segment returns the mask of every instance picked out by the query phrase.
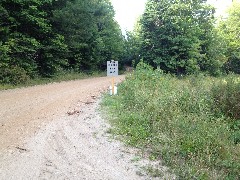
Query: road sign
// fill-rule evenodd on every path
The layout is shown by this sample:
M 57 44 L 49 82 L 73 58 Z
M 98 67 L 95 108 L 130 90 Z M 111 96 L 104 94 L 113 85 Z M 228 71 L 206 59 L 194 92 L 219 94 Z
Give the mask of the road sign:
M 118 61 L 117 61 L 111 60 L 113 61 L 107 61 L 107 76 L 118 76 Z

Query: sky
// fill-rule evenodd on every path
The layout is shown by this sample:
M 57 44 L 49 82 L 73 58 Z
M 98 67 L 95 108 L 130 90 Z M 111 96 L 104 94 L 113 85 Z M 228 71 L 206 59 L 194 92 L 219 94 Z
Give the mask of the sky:
M 224 14 L 229 6 L 231 5 L 232 1 L 233 0 L 208 0 L 208 3 L 212 4 L 216 9 L 216 14 L 217 16 L 224 15 Z
M 123 32 L 126 30 L 128 31 L 132 31 L 136 22 L 137 18 L 144 12 L 145 4 L 148 1 L 146 0 L 111 0 L 114 7 L 116 13 L 115 18 L 118 22 Z M 232 0 L 208 0 L 208 2 L 216 7 L 217 9 L 216 15 L 222 15 L 226 9 L 231 4 Z
M 115 18 L 118 22 L 123 32 L 125 30 L 132 31 L 136 21 L 139 16 L 143 13 L 145 6 L 145 4 L 147 0 L 111 0 L 114 7 L 116 13 Z

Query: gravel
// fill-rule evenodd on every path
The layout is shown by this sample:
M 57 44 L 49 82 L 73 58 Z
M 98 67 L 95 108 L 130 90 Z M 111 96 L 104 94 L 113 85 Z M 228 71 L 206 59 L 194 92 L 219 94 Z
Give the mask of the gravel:
M 111 82 L 110 78 L 95 78 L 83 80 L 49 84 L 47 85 L 4 91 L 0 91 L 0 179 L 61 179 L 87 179 L 91 180 L 96 179 L 129 179 L 133 180 L 142 179 L 175 179 L 175 176 L 168 173 L 168 168 L 161 165 L 161 162 L 151 162 L 142 158 L 138 158 L 137 150 L 123 145 L 122 143 L 112 138 L 107 132 L 110 126 L 101 116 L 98 109 L 101 93 L 105 91 Z M 158 167 L 162 173 L 161 177 L 154 178 L 149 176 L 144 172 L 143 166 L 153 165 Z M 123 81 L 124 76 L 118 76 L 117 82 Z

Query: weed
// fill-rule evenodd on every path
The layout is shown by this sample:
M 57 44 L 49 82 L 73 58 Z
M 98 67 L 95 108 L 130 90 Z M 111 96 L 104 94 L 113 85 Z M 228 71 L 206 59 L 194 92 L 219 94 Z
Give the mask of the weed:
M 240 177 L 240 166 L 239 125 L 239 111 L 240 94 L 239 76 L 229 75 L 223 82 L 223 78 L 218 78 L 190 76 L 179 79 L 171 75 L 165 74 L 141 62 L 137 66 L 134 73 L 127 76 L 126 81 L 121 84 L 119 88 L 119 95 L 114 97 L 105 96 L 102 107 L 106 107 L 111 115 L 116 114 L 112 122 L 115 128 L 114 133 L 124 136 L 126 143 L 142 149 L 150 149 L 150 153 L 155 156 L 149 156 L 155 159 L 162 158 L 166 164 L 172 167 L 179 178 L 188 179 L 207 179 L 211 178 L 216 179 L 236 179 Z
M 143 169 L 148 173 L 146 174 L 150 175 L 152 177 L 156 177 L 154 178 L 159 177 L 163 177 L 164 175 L 164 171 L 163 173 L 160 169 L 152 167 L 153 166 L 148 166 Z

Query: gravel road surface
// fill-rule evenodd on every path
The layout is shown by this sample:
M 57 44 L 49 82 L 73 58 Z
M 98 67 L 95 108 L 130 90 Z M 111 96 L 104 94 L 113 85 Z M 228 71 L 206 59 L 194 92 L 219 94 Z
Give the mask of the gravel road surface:
M 134 149 L 126 147 L 121 143 L 111 138 L 107 131 L 110 125 L 102 119 L 98 111 L 100 94 L 104 92 L 111 83 L 111 79 L 107 77 L 101 78 L 94 78 L 82 80 L 58 83 L 4 91 L 0 91 L 0 180 L 17 179 L 87 179 L 153 179 L 145 174 L 141 167 L 151 164 L 155 164 L 161 171 L 162 175 L 161 179 L 173 179 L 176 177 L 168 173 L 168 168 L 161 166 L 160 162 L 150 162 L 146 160 L 138 158 Z M 120 76 L 116 78 L 117 83 L 124 80 L 124 76 Z

